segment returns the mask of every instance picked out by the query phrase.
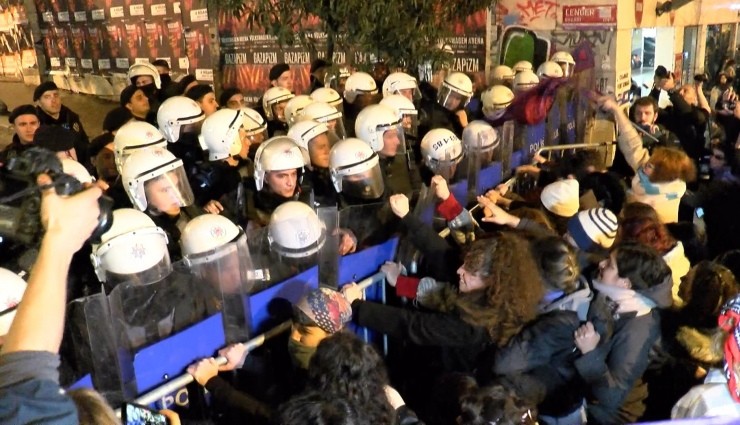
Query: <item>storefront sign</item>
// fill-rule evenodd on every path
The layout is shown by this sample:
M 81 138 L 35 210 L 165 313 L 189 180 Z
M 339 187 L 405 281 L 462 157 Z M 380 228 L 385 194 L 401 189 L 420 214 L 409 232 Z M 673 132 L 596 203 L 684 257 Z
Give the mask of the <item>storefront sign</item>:
M 616 25 L 617 21 L 617 5 L 585 5 L 583 6 L 563 6 L 563 16 L 562 18 L 563 26 L 609 26 Z

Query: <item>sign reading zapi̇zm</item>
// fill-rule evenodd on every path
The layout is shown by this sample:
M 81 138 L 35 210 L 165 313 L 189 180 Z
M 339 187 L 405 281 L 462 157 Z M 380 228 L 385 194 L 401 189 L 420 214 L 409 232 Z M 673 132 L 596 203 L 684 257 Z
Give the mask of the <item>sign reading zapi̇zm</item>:
M 564 26 L 615 26 L 617 23 L 617 5 L 584 5 L 582 6 L 563 6 L 562 22 Z

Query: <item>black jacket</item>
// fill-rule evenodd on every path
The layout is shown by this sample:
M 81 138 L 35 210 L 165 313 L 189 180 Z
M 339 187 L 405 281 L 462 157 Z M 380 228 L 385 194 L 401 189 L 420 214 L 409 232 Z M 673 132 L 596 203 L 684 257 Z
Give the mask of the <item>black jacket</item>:
M 668 95 L 673 106 L 660 110 L 657 123 L 663 125 L 669 131 L 675 134 L 678 138 L 685 152 L 692 158 L 696 160 L 700 157 L 703 151 L 705 143 L 704 132 L 708 123 L 709 116 L 707 112 L 702 109 L 688 104 L 676 90 Z M 652 89 L 650 96 L 658 100 L 660 93 L 659 89 Z
M 405 340 L 417 345 L 442 347 L 442 365 L 446 372 L 470 372 L 474 370 L 479 357 L 492 343 L 486 329 L 469 324 L 455 314 L 438 313 L 413 311 L 381 304 L 357 300 L 352 303 L 353 319 L 357 324 L 385 334 L 390 337 Z
M 89 139 L 85 131 L 78 115 L 66 106 L 62 105 L 58 119 L 56 119 L 50 116 L 39 107 L 37 107 L 37 115 L 41 125 L 52 125 L 61 127 L 73 132 L 77 135 L 74 145 L 78 160 L 82 164 L 87 168 L 91 167 L 88 151 Z

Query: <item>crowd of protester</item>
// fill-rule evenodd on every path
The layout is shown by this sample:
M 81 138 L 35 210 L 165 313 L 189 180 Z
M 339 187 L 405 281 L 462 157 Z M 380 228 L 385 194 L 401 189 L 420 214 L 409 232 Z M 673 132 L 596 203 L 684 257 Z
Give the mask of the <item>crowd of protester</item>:
M 383 424 L 617 424 L 675 418 L 740 415 L 740 284 L 740 227 L 735 219 L 740 208 L 740 118 L 733 72 L 721 71 L 710 91 L 702 77 L 679 86 L 671 72 L 656 72 L 652 92 L 627 107 L 610 96 L 592 96 L 589 110 L 615 122 L 617 151 L 613 161 L 588 148 L 552 159 L 540 157 L 513 172 L 515 181 L 534 177 L 534 185 L 503 183 L 468 201 L 454 198 L 453 185 L 503 157 L 505 121 L 531 125 L 532 103 L 581 95 L 572 82 L 577 63 L 568 52 L 558 52 L 536 69 L 527 61 L 495 68 L 490 87 L 475 87 L 470 77 L 436 63 L 430 82 L 379 65 L 369 74 L 318 61 L 311 65 L 311 88 L 304 94 L 294 93 L 291 67 L 277 64 L 269 73 L 270 84 L 256 108 L 248 108 L 238 87 L 219 93 L 190 76 L 172 82 L 166 62 L 134 64 L 118 107 L 105 116 L 102 133 L 89 140 L 78 115 L 63 105 L 57 85 L 46 81 L 35 89 L 32 101 L 11 111 L 14 138 L 0 155 L 1 179 L 11 179 L 18 163 L 39 158 L 38 147 L 54 153 L 58 163 L 34 175 L 41 195 L 39 216 L 45 232 L 33 244 L 2 235 L 0 280 L 0 423 L 117 424 L 114 409 L 131 397 L 99 384 L 95 390 L 61 390 L 84 373 L 101 373 L 96 358 L 107 353 L 113 371 L 123 352 L 132 354 L 221 311 L 226 340 L 233 343 L 249 336 L 245 298 L 315 265 L 320 254 L 349 255 L 397 236 L 416 250 L 413 266 L 403 257 L 380 267 L 392 294 L 386 303 L 365 300 L 363 288 L 348 282 L 322 282 L 289 307 L 290 331 L 251 354 L 242 343 L 229 344 L 214 357 L 197 360 L 186 370 L 210 395 L 205 413 L 194 419 L 193 407 L 179 413 L 164 411 L 170 423 Z M 65 304 L 102 296 L 111 307 L 105 322 L 97 322 Z M 69 197 L 58 194 L 60 170 L 82 182 L 86 189 Z M 388 352 L 354 334 L 352 324 L 388 336 Z M 111 201 L 113 213 L 102 234 L 90 238 L 101 223 L 102 197 Z M 110 333 L 108 348 L 80 335 L 92 329 Z M 331 228 L 316 210 L 332 208 L 339 218 Z M 432 223 L 418 213 L 425 204 L 435 209 Z M 665 92 L 671 106 L 659 109 L 657 99 Z

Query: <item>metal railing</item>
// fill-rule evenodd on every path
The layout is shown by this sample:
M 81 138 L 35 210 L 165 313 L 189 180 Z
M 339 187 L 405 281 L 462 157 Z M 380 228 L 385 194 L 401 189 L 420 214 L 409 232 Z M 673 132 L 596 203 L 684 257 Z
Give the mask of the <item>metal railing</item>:
M 609 158 L 611 149 L 616 146 L 616 142 L 605 142 L 596 144 L 589 143 L 575 144 L 570 144 L 547 146 L 541 148 L 536 152 L 535 156 L 539 156 L 551 161 L 554 152 L 558 152 L 575 151 L 581 149 L 604 149 L 604 164 L 609 165 Z M 560 157 L 563 157 L 562 153 Z
M 149 405 L 159 400 L 168 395 L 178 391 L 194 381 L 193 376 L 187 373 L 184 373 L 175 378 L 136 398 L 133 402 L 143 405 Z M 292 322 L 288 320 L 246 342 L 247 352 L 250 352 L 261 346 L 268 340 L 290 329 Z M 385 273 L 378 272 L 373 275 L 364 279 L 357 283 L 363 290 L 380 281 L 385 278 Z M 227 358 L 220 356 L 215 358 L 218 365 L 223 365 L 227 363 Z M 120 416 L 120 408 L 116 413 Z

